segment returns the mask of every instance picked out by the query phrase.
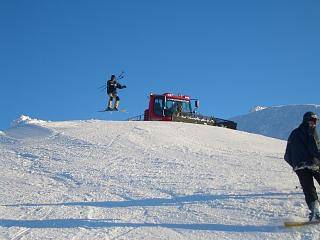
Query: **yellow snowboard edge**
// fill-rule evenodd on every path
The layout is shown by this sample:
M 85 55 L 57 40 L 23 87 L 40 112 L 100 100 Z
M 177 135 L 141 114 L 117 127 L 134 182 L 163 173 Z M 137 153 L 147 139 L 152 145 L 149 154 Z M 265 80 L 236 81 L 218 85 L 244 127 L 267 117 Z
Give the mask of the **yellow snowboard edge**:
M 287 227 L 296 227 L 303 226 L 308 224 L 312 224 L 313 223 L 308 221 L 305 221 L 301 222 L 284 222 L 284 226 Z

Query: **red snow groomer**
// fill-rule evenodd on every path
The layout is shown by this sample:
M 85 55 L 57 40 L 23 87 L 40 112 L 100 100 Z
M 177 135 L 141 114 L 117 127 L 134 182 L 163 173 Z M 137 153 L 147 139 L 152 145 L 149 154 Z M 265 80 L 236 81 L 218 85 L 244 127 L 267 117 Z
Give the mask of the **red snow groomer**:
M 146 121 L 168 121 L 183 122 L 201 124 L 207 125 L 224 127 L 232 129 L 236 129 L 237 125 L 235 122 L 228 120 L 213 117 L 205 116 L 196 113 L 196 110 L 199 106 L 199 100 L 195 99 L 191 99 L 189 96 L 183 95 L 175 95 L 171 93 L 157 94 L 150 93 L 149 107 L 144 111 L 143 120 Z M 192 101 L 194 101 L 195 109 L 192 109 Z M 137 117 L 129 119 L 127 120 L 138 120 Z M 142 118 L 140 115 L 140 121 Z

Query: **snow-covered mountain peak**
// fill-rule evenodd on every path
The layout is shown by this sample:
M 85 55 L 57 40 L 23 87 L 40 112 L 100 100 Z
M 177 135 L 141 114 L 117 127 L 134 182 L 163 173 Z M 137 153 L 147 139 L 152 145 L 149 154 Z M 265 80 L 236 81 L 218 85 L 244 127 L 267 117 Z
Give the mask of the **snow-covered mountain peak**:
M 263 110 L 269 108 L 265 106 L 255 106 L 251 108 L 250 112 L 255 112 Z
M 299 105 L 297 104 L 295 105 L 285 105 L 269 107 L 259 111 L 254 111 L 249 113 L 245 115 L 238 116 L 230 119 L 238 123 L 237 124 L 238 129 L 244 131 L 254 133 L 285 140 L 287 139 L 291 131 L 299 125 L 302 121 L 304 113 L 308 111 L 312 111 L 320 115 L 320 105 L 314 104 L 303 104 Z

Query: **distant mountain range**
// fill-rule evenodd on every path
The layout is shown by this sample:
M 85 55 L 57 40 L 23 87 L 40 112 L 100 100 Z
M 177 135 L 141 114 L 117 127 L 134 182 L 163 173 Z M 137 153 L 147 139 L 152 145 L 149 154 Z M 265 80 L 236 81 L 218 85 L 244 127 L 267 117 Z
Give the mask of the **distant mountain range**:
M 302 121 L 303 114 L 308 111 L 312 111 L 316 113 L 320 117 L 320 105 L 310 104 L 303 105 L 287 105 L 281 106 L 265 107 L 259 106 L 252 108 L 251 112 L 245 115 L 238 116 L 230 119 L 238 123 L 238 130 L 259 134 L 270 137 L 286 140 L 292 130 L 298 126 Z M 318 130 L 319 132 L 319 125 Z

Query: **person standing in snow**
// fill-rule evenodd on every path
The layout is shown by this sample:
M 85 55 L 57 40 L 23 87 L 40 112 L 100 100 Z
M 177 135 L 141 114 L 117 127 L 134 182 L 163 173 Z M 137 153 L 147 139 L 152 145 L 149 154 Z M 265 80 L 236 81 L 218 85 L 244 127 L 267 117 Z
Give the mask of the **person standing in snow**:
M 305 200 L 310 211 L 309 217 L 309 221 L 316 220 L 320 220 L 320 210 L 317 192 L 314 183 L 314 178 L 320 185 L 320 141 L 317 132 L 316 127 L 318 119 L 319 120 L 316 114 L 312 112 L 306 112 L 303 117 L 303 121 L 298 128 L 294 129 L 289 136 L 284 157 L 287 163 L 289 163 L 297 175 L 305 196 Z
M 115 75 L 111 75 L 111 79 L 107 81 L 107 93 L 109 97 L 108 105 L 106 109 L 106 110 L 110 111 L 111 110 L 118 110 L 119 104 L 120 99 L 117 93 L 117 89 L 121 89 L 126 88 L 126 86 L 121 84 L 117 82 L 116 77 Z M 113 101 L 114 97 L 116 101 L 115 100 L 114 108 L 112 107 Z

